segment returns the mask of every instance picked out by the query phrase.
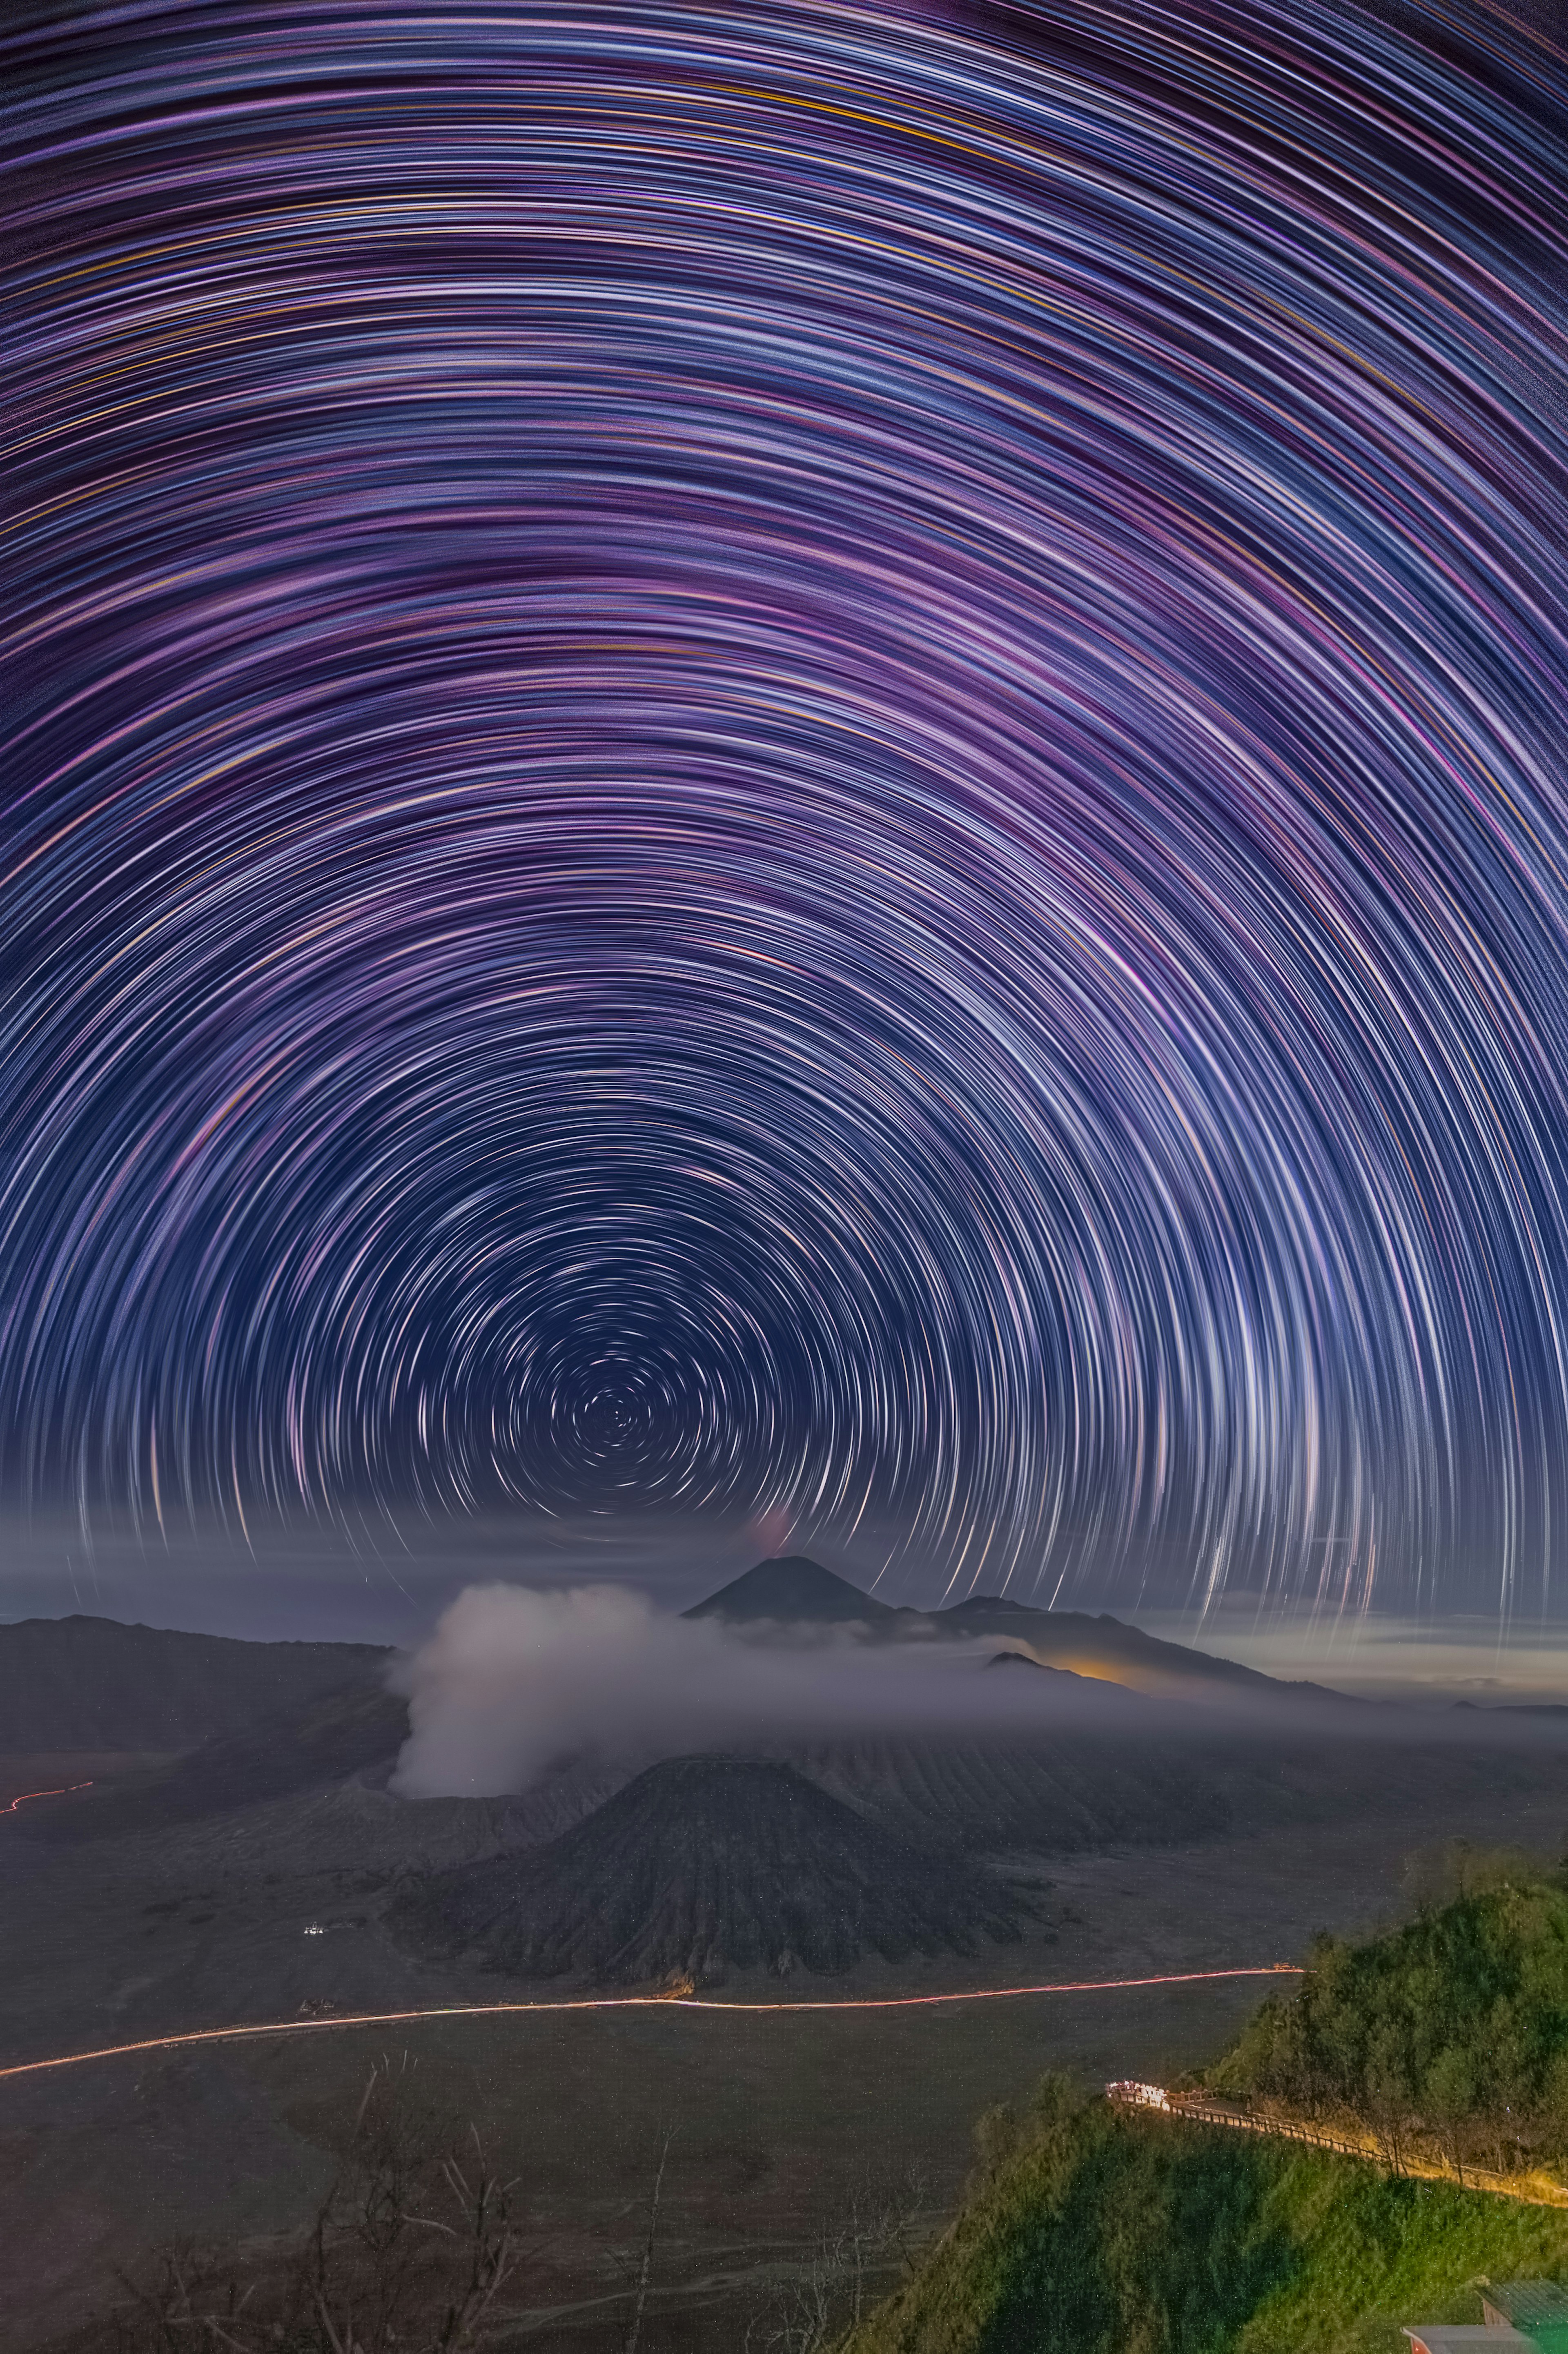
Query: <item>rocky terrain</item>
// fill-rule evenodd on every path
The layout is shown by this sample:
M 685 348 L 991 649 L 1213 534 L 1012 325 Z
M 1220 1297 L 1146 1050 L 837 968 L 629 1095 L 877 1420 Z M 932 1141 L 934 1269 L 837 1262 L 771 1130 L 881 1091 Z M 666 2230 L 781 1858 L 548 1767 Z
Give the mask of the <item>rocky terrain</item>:
M 389 1913 L 394 1930 L 424 1946 L 476 1957 L 515 1977 L 550 1978 L 567 1972 L 596 1983 L 641 1983 L 673 1977 L 701 1984 L 730 1969 L 844 1971 L 869 1953 L 897 1962 L 914 1954 L 972 1953 L 982 1937 L 1014 1941 L 1033 1903 L 993 1877 L 945 1853 L 895 1838 L 785 1763 L 694 1758 L 666 1761 L 649 1768 L 571 1829 L 539 1848 L 432 1877 L 399 1896 Z
M 1453 1720 L 1463 1734 L 1388 1736 L 1388 1711 L 1348 1702 L 1332 1725 L 1299 1687 L 1263 1684 L 1281 1697 L 1268 1712 L 1202 1705 L 1218 1687 L 1203 1678 L 1228 1666 L 1166 1644 L 1153 1648 L 1193 1663 L 1183 1697 L 1115 1684 L 1103 1662 L 1093 1677 L 1041 1660 L 1046 1630 L 1075 1615 L 1038 1613 L 994 1599 L 937 1615 L 951 1634 L 999 1612 L 1010 1648 L 997 1657 L 998 1732 L 768 1742 L 744 1754 L 790 1767 L 901 1842 L 976 1855 L 1009 1851 L 1056 1856 L 1253 1833 L 1326 1819 L 1346 1805 L 1393 1809 L 1447 1792 L 1456 1801 L 1533 1787 L 1538 1764 L 1500 1744 L 1480 1711 Z M 46 1701 L 83 1668 L 81 1690 L 60 1721 L 102 1727 L 92 1749 L 160 1750 L 142 1762 L 129 1756 L 71 1803 L 33 1807 L 16 1819 L 23 1840 L 77 1845 L 132 1837 L 205 1850 L 204 1825 L 221 1826 L 220 1844 L 289 1846 L 328 1869 L 372 1868 L 389 1877 L 539 1844 L 567 1831 L 655 1760 L 647 1754 L 584 1753 L 514 1798 L 406 1800 L 387 1790 L 408 1727 L 407 1702 L 383 1688 L 387 1654 L 354 1646 L 247 1644 L 75 1619 L 0 1629 L 0 1665 L 7 1637 L 26 1637 Z M 709 1614 L 738 1596 L 738 1623 L 843 1629 L 867 1610 L 903 1625 L 919 1615 L 892 1610 L 809 1560 L 762 1564 L 699 1609 Z M 1040 1730 L 1020 1728 L 1015 1686 L 1040 1688 Z M 1049 1703 L 1061 1688 L 1074 1695 L 1070 1719 L 1056 1719 Z M 175 1732 L 223 1714 L 222 1726 L 206 1737 Z M 1138 1631 L 1091 1619 L 1123 1638 Z M 210 1649 L 213 1685 L 200 1683 Z M 47 1714 L 30 1703 L 17 1722 Z
M 918 2162 L 932 2183 L 932 2224 L 958 2190 L 972 2115 L 1059 2062 L 1094 2083 L 1194 2065 L 1256 2002 L 1253 1981 L 1172 1984 L 1161 1974 L 1295 1957 L 1314 1928 L 1384 1918 L 1410 1850 L 1458 1836 L 1560 1850 L 1568 1812 L 1568 1744 L 1550 1715 L 1503 1740 L 1489 1711 L 1455 1712 L 1448 1725 L 1346 1702 L 1341 1720 L 1266 1682 L 1269 1711 L 1200 1706 L 1210 1661 L 1182 1698 L 1102 1682 L 1059 1712 L 1056 1682 L 1107 1661 L 1041 1663 L 1054 1617 L 989 1602 L 1008 1626 L 980 1638 L 1018 1656 L 977 1684 L 998 1698 L 997 1735 L 797 1740 L 766 1753 L 672 1764 L 582 1753 L 516 1797 L 402 1798 L 389 1786 L 408 1717 L 382 1683 L 384 1655 L 346 1646 L 214 1644 L 211 1691 L 193 1669 L 206 1638 L 121 1628 L 82 1649 L 81 1620 L 26 1637 L 86 1662 L 79 1716 L 19 1713 L 11 1723 L 52 1737 L 0 1754 L 0 2062 L 140 2042 L 124 2059 L 8 2080 L 0 2106 L 0 2354 L 36 2354 L 167 2240 L 256 2243 L 302 2228 L 332 2177 L 371 2068 L 392 2057 L 518 2179 L 539 2253 L 519 2298 L 521 2342 L 566 2354 L 616 2354 L 626 2339 L 625 2264 L 673 2122 L 652 2347 L 732 2354 L 779 2265 L 810 2276 L 824 2232 Z M 478 2008 L 723 1971 L 722 2007 L 494 2015 Z M 1133 1980 L 1126 1989 L 908 2009 L 843 2009 L 855 1999 L 1103 1978 Z M 797 1564 L 793 1599 L 770 1569 L 748 1586 L 762 1621 L 826 1595 L 859 1615 L 871 1596 Z M 192 2051 L 153 2048 L 182 2029 L 298 2019 L 313 2031 Z M 813 1622 L 843 1631 L 860 1618 L 789 1621 L 787 1640 L 810 1652 Z M 1040 1729 L 1021 1731 L 1016 1684 L 1041 1691 Z M 827 1996 L 828 2011 L 759 2012 L 747 2006 Z M 39 1659 L 36 1684 L 46 1699 L 71 1681 Z M 80 1752 L 53 1736 L 102 1727 Z M 953 1634 L 982 1614 L 934 1613 Z
M 190 1822 L 341 1782 L 367 1770 L 388 1772 L 408 1733 L 407 1704 L 372 1681 L 337 1687 L 206 1741 L 199 1746 L 124 1775 L 86 1795 L 77 1807 L 28 1817 L 22 1828 L 34 1836 L 80 1842 Z

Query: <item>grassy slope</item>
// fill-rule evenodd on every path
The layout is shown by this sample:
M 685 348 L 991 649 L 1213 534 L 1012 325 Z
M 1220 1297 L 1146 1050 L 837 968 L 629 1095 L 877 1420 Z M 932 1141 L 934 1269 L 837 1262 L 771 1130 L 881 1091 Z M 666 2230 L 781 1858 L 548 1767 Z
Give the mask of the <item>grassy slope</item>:
M 855 2335 L 854 2354 L 1395 2354 L 1402 2321 L 1479 2320 L 1471 2278 L 1568 2274 L 1568 2215 L 1478 2193 L 1386 2178 L 1371 2164 L 1160 2117 L 1113 2112 L 1107 2104 L 1054 2115 L 1047 2108 L 979 2182 L 957 2223 L 905 2288 Z
M 1392 2178 L 1367 2162 L 1098 2103 L 1075 2112 L 1064 2087 L 1048 2082 L 1030 2119 L 981 2121 L 982 2171 L 963 2214 L 906 2291 L 860 2334 L 863 2354 L 1393 2354 L 1402 2321 L 1477 2320 L 1473 2276 L 1568 2273 L 1568 2215 L 1477 2190 Z M 1568 2124 L 1568 1882 L 1501 1850 L 1489 1859 L 1455 1850 L 1461 1893 L 1393 1932 L 1358 1945 L 1321 1939 L 1298 1992 L 1273 1997 L 1207 2077 L 1221 2091 L 1277 2097 L 1310 2113 L 1345 2111 L 1380 2127 L 1392 2151 L 1413 2133 L 1431 2136 L 1453 2157 L 1501 2166 L 1523 2155 L 1560 2151 Z

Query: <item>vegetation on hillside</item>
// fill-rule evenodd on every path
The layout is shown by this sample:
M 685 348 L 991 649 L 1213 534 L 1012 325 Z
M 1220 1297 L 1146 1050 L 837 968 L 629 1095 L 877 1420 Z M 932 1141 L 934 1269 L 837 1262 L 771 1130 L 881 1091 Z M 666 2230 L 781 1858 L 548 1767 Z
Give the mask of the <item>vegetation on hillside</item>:
M 1325 1936 L 1316 1942 L 1300 1987 L 1266 2003 L 1206 2080 L 1211 2089 L 1317 2118 L 1352 2115 L 1372 2127 L 1392 2164 L 1425 2142 L 1461 2174 L 1467 2166 L 1504 2170 L 1558 2164 L 1568 2155 L 1568 1885 L 1517 1857 L 1455 1860 L 1462 1891 L 1445 1904 L 1424 1902 L 1412 1922 L 1361 1945 Z
M 1385 2166 L 1154 2112 L 1075 2105 L 1062 2081 L 1049 2079 L 1026 2116 L 993 2113 L 978 2129 L 980 2163 L 959 2218 L 904 2289 L 847 2341 L 853 2354 L 1012 2354 L 1046 2344 L 1058 2354 L 1395 2354 L 1403 2321 L 1476 2321 L 1475 2277 L 1568 2274 L 1568 2211 L 1446 2182 L 1413 2179 L 1401 2168 L 1425 2144 L 1455 2169 L 1536 2168 L 1568 2157 L 1568 1878 L 1512 1851 L 1481 1855 L 1457 1846 L 1415 1865 L 1413 1920 L 1361 1944 L 1322 1937 L 1298 1990 L 1272 1997 L 1204 2081 L 1213 2092 L 1325 2121 L 1370 2124 L 1382 2145 Z
M 1398 2326 L 1408 2319 L 1478 2321 L 1473 2278 L 1568 2274 L 1568 2214 L 1452 2186 L 1389 2176 L 1372 2163 L 1096 2102 L 1076 2109 L 1060 2081 L 1048 2080 L 1035 2106 L 1022 2119 L 993 2114 L 980 2127 L 981 2164 L 959 2218 L 904 2288 L 846 2340 L 846 2354 L 1013 2354 L 1045 2346 L 1057 2354 L 1405 2354 Z

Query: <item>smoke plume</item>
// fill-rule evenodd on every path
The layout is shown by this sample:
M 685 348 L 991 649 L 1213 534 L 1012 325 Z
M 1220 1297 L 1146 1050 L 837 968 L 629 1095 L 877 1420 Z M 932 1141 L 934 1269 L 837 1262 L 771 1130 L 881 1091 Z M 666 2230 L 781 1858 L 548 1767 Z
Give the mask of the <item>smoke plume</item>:
M 411 1727 L 392 1787 L 407 1797 L 517 1793 L 584 1751 L 642 1759 L 772 1741 L 932 1730 L 1006 1733 L 1092 1723 L 1102 1730 L 1160 1716 L 1152 1702 L 1063 1672 L 1023 1668 L 987 1674 L 995 1641 L 874 1645 L 846 1636 L 792 1639 L 781 1629 L 739 1631 L 714 1619 L 690 1620 L 662 1614 L 630 1590 L 598 1586 L 546 1593 L 498 1584 L 467 1588 L 445 1612 L 427 1642 L 394 1671 L 394 1686 L 409 1697 Z

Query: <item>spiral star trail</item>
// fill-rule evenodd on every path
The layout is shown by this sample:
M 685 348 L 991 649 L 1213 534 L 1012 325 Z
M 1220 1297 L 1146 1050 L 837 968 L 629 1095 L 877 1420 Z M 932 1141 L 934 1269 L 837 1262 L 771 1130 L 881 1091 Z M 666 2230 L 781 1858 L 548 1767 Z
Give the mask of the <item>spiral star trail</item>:
M 1139 8 L 429 7 L 124 3 L 11 37 L 5 156 L 15 240 L 9 779 L 0 892 L 0 1476 L 13 1502 L 291 1525 L 355 1515 L 770 1515 L 810 1543 L 886 1543 L 886 1584 L 1125 1600 L 1160 1560 L 1196 1596 L 1256 1588 L 1326 1605 L 1551 1606 L 1568 1478 L 1568 713 L 1564 56 L 1493 13 Z

